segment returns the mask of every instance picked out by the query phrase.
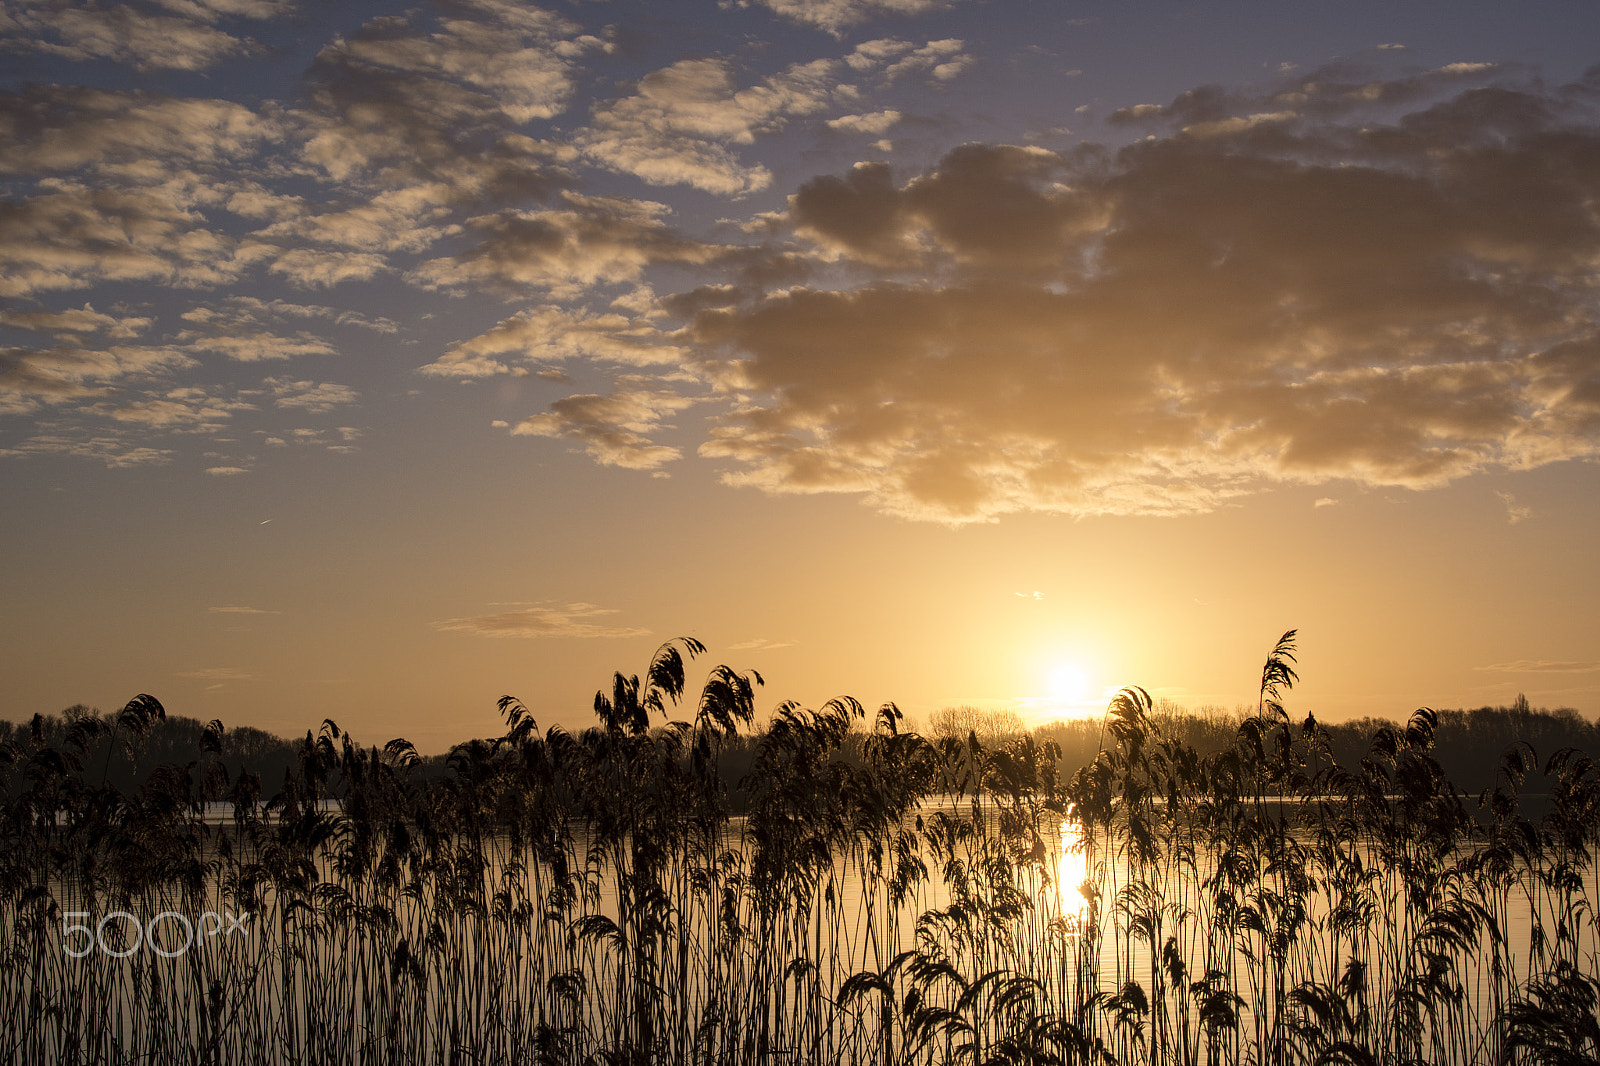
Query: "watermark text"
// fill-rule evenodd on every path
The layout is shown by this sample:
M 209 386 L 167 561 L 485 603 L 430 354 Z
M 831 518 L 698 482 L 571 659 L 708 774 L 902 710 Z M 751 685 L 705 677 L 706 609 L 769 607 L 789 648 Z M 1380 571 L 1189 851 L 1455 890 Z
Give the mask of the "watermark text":
M 251 915 L 244 913 L 236 916 L 229 912 L 204 911 L 193 923 L 187 916 L 174 911 L 163 911 L 145 923 L 128 911 L 115 911 L 101 917 L 95 925 L 75 923 L 74 919 L 92 918 L 91 912 L 65 912 L 63 919 L 63 949 L 67 955 L 76 958 L 87 957 L 98 947 L 101 952 L 114 958 L 126 958 L 143 948 L 165 958 L 179 957 L 198 944 L 217 937 L 227 938 L 239 934 L 249 937 L 247 924 Z

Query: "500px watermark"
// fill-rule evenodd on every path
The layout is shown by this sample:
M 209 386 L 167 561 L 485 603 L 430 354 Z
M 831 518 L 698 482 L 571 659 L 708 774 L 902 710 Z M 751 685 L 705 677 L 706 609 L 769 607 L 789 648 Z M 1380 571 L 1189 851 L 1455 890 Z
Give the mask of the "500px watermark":
M 91 918 L 90 912 L 66 912 L 63 917 L 63 949 L 70 957 L 83 958 L 98 947 L 103 954 L 118 958 L 128 958 L 143 946 L 164 958 L 174 958 L 184 954 L 198 942 L 217 937 L 230 937 L 237 933 L 249 936 L 246 924 L 251 916 L 247 913 L 236 916 L 228 912 L 205 911 L 194 924 L 185 915 L 172 911 L 161 912 L 145 923 L 128 911 L 114 911 L 102 917 L 94 927 L 83 924 L 73 924 L 72 919 Z M 108 923 L 114 923 L 112 941 L 121 947 L 108 946 L 106 934 Z M 179 928 L 183 930 L 181 945 L 172 946 Z M 81 933 L 81 947 L 75 947 L 72 938 Z M 165 944 L 158 942 L 158 932 L 163 926 L 167 935 L 160 938 Z M 133 927 L 131 935 L 125 932 L 128 923 Z

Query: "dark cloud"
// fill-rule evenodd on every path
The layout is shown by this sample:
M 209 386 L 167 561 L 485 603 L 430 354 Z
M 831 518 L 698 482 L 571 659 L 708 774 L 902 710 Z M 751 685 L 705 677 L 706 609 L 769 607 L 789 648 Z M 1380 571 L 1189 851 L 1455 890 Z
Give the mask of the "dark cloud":
M 828 249 L 847 253 L 881 266 L 938 268 L 941 255 L 965 263 L 978 262 L 990 269 L 1059 268 L 1079 231 L 1104 224 L 1104 207 L 1096 197 L 1061 185 L 1062 158 L 1043 149 L 971 144 L 957 149 L 946 156 L 938 169 L 897 188 L 886 163 L 860 163 L 842 178 L 824 175 L 804 184 L 790 200 L 790 215 L 796 230 Z M 930 255 L 924 237 L 935 237 L 939 255 Z
M 582 443 L 587 453 L 603 465 L 653 471 L 682 456 L 678 448 L 656 443 L 647 435 L 671 428 L 664 420 L 698 402 L 669 388 L 652 387 L 652 381 L 631 375 L 618 380 L 618 390 L 608 394 L 584 394 L 568 396 L 551 404 L 546 412 L 529 417 L 511 428 L 511 434 L 569 439 Z
M 304 160 L 338 182 L 368 183 L 377 191 L 417 188 L 429 190 L 438 202 L 480 205 L 514 197 L 541 197 L 571 180 L 559 167 L 562 148 L 531 138 L 520 128 L 530 121 L 558 116 L 570 103 L 576 58 L 607 45 L 554 15 L 523 5 L 481 2 L 466 5 L 471 18 L 430 18 L 420 12 L 372 19 L 347 38 L 336 40 L 320 52 L 309 76 L 311 105 L 295 114 L 305 126 Z
M 1435 486 L 1472 473 L 1595 456 L 1600 440 L 1600 332 L 1594 264 L 1600 260 L 1600 131 L 1580 92 L 1498 87 L 1472 90 L 1389 121 L 1352 125 L 1294 112 L 1233 114 L 1221 102 L 1185 103 L 1178 130 L 1111 153 L 1086 149 L 1068 155 L 995 145 L 964 145 L 928 173 L 898 182 L 879 164 L 808 182 L 791 200 L 789 222 L 826 257 L 844 256 L 865 279 L 833 289 L 792 287 L 697 313 L 690 336 L 709 354 L 702 368 L 741 400 L 700 451 L 733 462 L 727 480 L 782 492 L 861 491 L 886 511 L 952 522 L 1015 511 L 1168 513 L 1204 509 L 1272 482 L 1347 479 L 1371 485 Z M 1382 86 L 1368 94 L 1379 103 L 1405 97 Z
M 1278 87 L 1263 92 L 1252 88 L 1231 89 L 1212 84 L 1185 91 L 1168 104 L 1142 104 L 1119 108 L 1106 117 L 1112 126 L 1169 126 L 1204 132 L 1220 121 L 1234 128 L 1253 117 L 1291 112 L 1325 119 L 1340 118 L 1356 112 L 1371 113 L 1387 108 L 1414 106 L 1464 83 L 1485 80 L 1503 69 L 1499 64 L 1484 62 L 1458 62 L 1399 78 L 1383 78 L 1366 68 L 1343 61 L 1319 68 Z
M 180 160 L 186 168 L 210 166 L 243 157 L 282 134 L 278 121 L 230 101 L 176 98 L 141 92 L 115 92 L 75 86 L 33 85 L 18 93 L 0 93 L 0 173 L 17 174 L 65 173 L 87 167 L 120 167 L 132 178 L 149 173 L 150 160 Z
M 174 369 L 193 366 L 195 361 L 173 347 L 114 344 L 98 350 L 66 345 L 43 349 L 0 349 L 0 413 L 33 413 L 43 404 L 53 405 L 77 399 L 105 396 L 108 387 L 125 379 L 146 380 Z
M 254 249 L 204 224 L 205 220 L 189 205 L 162 190 L 98 188 L 52 178 L 39 183 L 40 192 L 25 198 L 0 202 L 0 297 L 17 298 L 55 290 L 83 288 L 103 282 L 144 281 L 179 287 L 199 287 L 235 280 L 248 265 Z

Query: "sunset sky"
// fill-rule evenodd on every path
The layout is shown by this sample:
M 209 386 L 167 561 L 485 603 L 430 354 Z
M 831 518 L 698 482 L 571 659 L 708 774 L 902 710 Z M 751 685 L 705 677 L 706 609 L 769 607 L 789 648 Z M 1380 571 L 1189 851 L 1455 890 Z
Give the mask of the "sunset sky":
M 1275 638 L 1299 627 L 1302 678 L 1289 707 L 1327 718 L 1530 700 L 1600 713 L 1600 6 L 1590 2 L 1212 3 L 863 0 L 416 4 L 169 0 L 92 4 L 0 1 L 0 537 L 5 553 L 0 714 L 16 721 L 81 702 L 109 709 L 149 691 L 173 713 L 296 734 L 331 717 L 366 741 L 406 735 L 427 752 L 497 730 L 496 697 L 518 694 L 542 724 L 587 725 L 594 691 L 679 634 L 709 645 L 691 678 L 718 662 L 764 675 L 763 706 L 847 694 L 921 718 L 950 703 L 1016 708 L 1033 722 L 1098 707 L 1123 683 L 1193 706 L 1249 701 Z

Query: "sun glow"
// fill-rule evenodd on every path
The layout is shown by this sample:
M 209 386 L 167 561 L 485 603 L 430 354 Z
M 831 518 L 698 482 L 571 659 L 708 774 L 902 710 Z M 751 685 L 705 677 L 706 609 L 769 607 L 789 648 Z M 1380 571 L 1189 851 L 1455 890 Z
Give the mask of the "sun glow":
M 1056 666 L 1051 673 L 1049 681 L 1049 693 L 1052 698 L 1062 703 L 1075 704 L 1083 701 L 1090 693 L 1090 681 L 1087 671 L 1075 663 L 1061 663 Z
M 1033 679 L 1028 688 L 1033 694 L 1016 698 L 1015 702 L 1020 714 L 1031 727 L 1043 726 L 1055 721 L 1068 721 L 1090 717 L 1103 711 L 1109 690 L 1101 683 L 1102 671 L 1080 656 L 1068 657 L 1052 655 L 1035 659 Z

